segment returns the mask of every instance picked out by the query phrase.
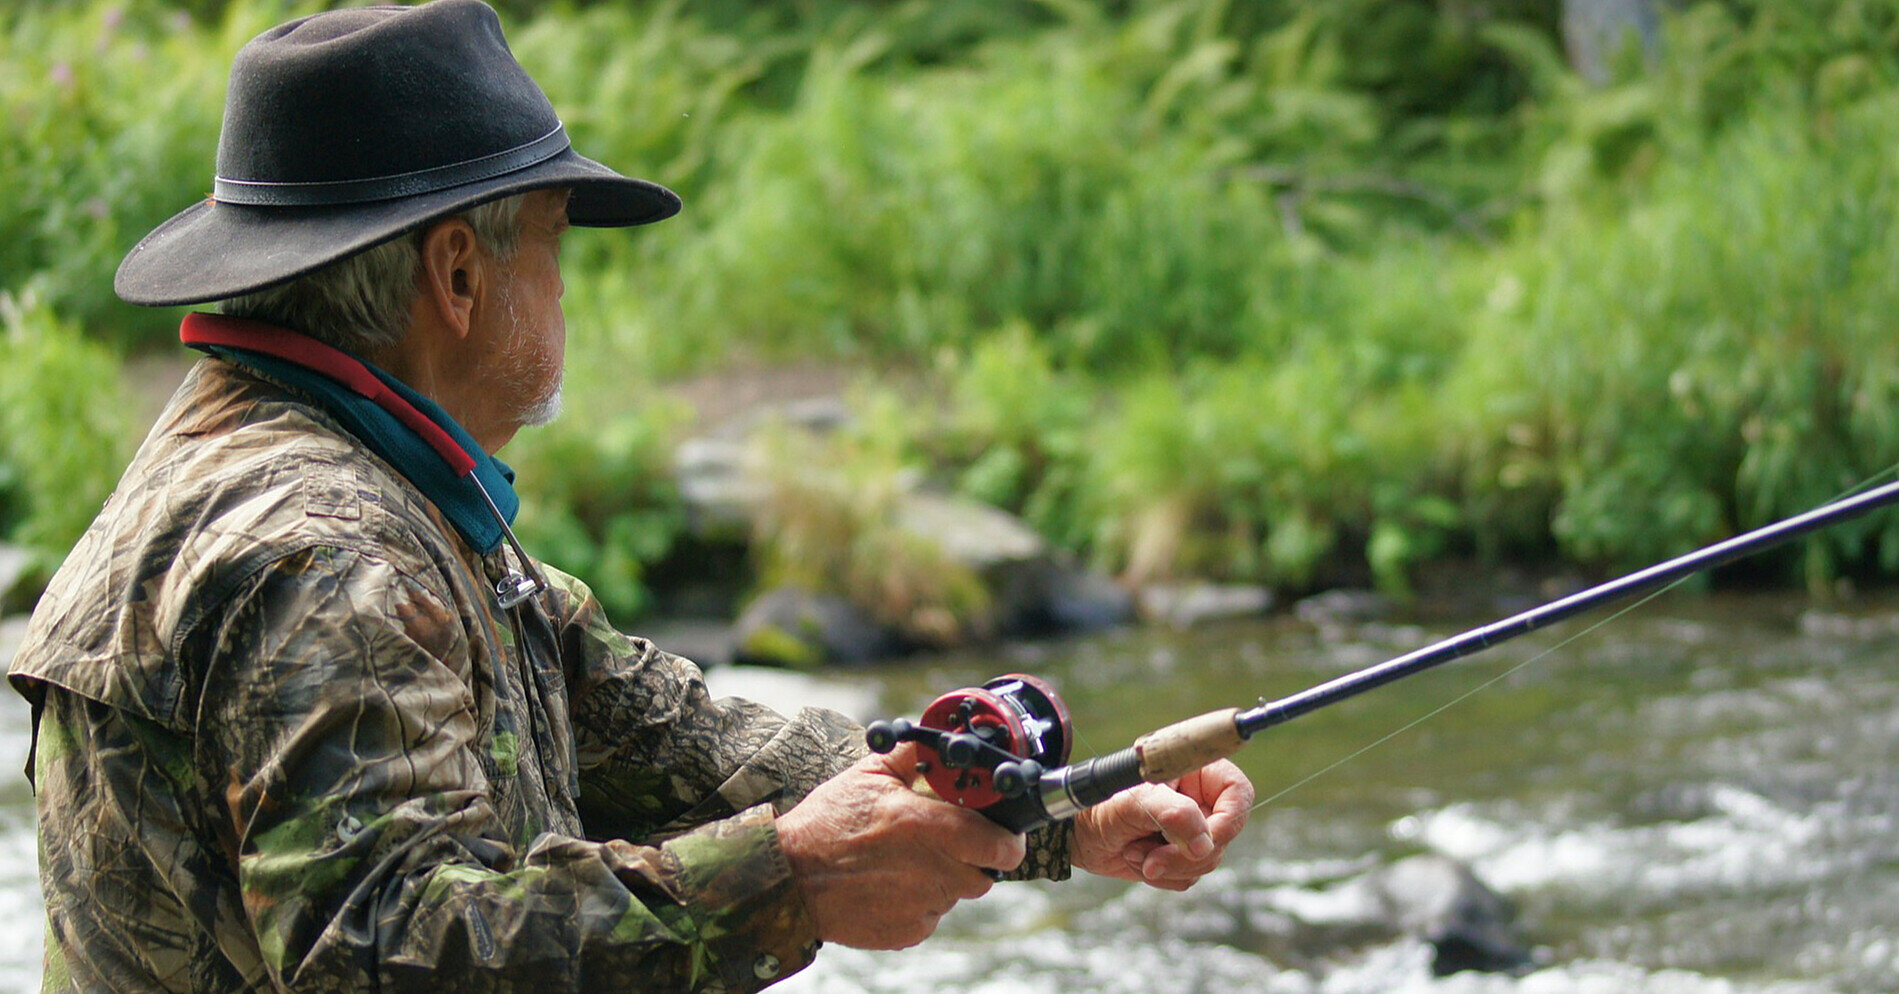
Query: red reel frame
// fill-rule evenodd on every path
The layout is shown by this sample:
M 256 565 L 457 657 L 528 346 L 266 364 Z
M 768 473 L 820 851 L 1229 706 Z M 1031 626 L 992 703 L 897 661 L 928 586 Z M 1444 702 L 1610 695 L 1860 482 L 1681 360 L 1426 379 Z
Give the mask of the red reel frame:
M 989 809 L 1019 795 L 1044 771 L 1066 764 L 1073 741 L 1072 723 L 1065 705 L 1047 682 L 1025 674 L 1009 674 L 989 681 L 979 688 L 964 688 L 941 695 L 926 708 L 917 725 L 893 730 L 897 737 L 918 743 L 919 769 L 939 798 L 975 810 Z

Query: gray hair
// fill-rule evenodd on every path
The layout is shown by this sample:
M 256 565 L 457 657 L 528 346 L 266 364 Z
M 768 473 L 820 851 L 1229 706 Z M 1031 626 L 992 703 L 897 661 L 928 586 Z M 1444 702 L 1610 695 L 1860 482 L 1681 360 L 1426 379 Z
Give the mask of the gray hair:
M 216 302 L 215 307 L 220 313 L 289 327 L 358 357 L 373 355 L 400 342 L 407 334 L 420 264 L 424 227 L 346 257 L 282 285 Z M 479 205 L 457 216 L 469 222 L 481 247 L 499 261 L 508 261 L 516 249 L 519 234 L 518 215 L 525 194 Z

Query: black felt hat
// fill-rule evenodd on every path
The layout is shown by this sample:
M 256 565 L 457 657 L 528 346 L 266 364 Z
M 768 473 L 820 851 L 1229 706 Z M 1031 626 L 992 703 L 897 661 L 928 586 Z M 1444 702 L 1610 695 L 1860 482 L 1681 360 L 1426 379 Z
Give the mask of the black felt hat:
M 173 305 L 222 299 L 279 284 L 430 222 L 497 198 L 546 187 L 571 187 L 569 219 L 578 226 L 629 226 L 661 220 L 678 212 L 680 200 L 663 186 L 624 176 L 574 152 L 548 99 L 512 56 L 493 11 L 478 0 L 437 0 L 417 7 L 378 7 L 330 11 L 284 24 L 251 40 L 235 58 L 222 124 L 213 194 L 155 228 L 123 259 L 114 284 L 119 296 L 134 304 Z

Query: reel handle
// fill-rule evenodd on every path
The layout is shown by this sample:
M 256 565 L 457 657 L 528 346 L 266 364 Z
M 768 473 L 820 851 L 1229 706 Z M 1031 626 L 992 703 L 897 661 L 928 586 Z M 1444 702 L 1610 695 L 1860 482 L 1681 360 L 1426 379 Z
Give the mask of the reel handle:
M 867 725 L 865 731 L 867 745 L 871 750 L 880 754 L 887 754 L 893 750 L 898 743 L 909 739 L 915 726 L 908 719 L 898 719 L 874 721 Z
M 1009 673 L 977 687 L 963 688 L 940 696 L 927 707 L 918 722 L 901 719 L 872 722 L 865 728 L 866 742 L 876 752 L 887 753 L 906 740 L 917 744 L 918 769 L 931 792 L 944 801 L 974 810 L 1012 831 L 1022 832 L 1051 821 L 1043 807 L 1039 787 L 1048 770 L 1064 766 L 1074 734 L 1067 710 L 1052 687 L 1037 677 Z
M 1018 762 L 1005 762 L 998 765 L 993 772 L 993 782 L 998 792 L 1009 798 L 1019 797 L 1026 791 L 1038 783 L 1044 771 L 1041 764 L 1031 759 L 1026 759 Z
M 926 710 L 922 725 L 903 719 L 872 722 L 866 729 L 866 741 L 873 750 L 886 754 L 901 741 L 918 742 L 921 769 L 934 793 L 946 801 L 976 810 L 1011 831 L 1022 832 L 1071 817 L 1137 784 L 1169 782 L 1238 751 L 1248 739 L 1240 727 L 1238 707 L 1210 712 L 1162 727 L 1137 739 L 1129 748 L 1066 765 L 1066 733 L 1060 759 L 1051 765 L 1048 755 L 1020 755 L 989 741 L 1000 736 L 1009 744 L 1022 744 L 987 725 L 979 691 L 965 689 L 942 696 Z

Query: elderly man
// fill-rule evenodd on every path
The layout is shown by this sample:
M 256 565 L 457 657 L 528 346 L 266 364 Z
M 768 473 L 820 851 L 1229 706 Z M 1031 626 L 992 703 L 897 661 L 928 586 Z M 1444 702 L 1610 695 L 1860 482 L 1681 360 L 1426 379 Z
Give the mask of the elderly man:
M 613 631 L 582 584 L 530 559 L 514 540 L 512 474 L 491 453 L 557 411 L 564 346 L 559 249 L 567 225 L 642 225 L 674 214 L 677 197 L 575 154 L 546 98 L 509 54 L 492 11 L 475 0 L 444 0 L 418 7 L 335 11 L 288 23 L 251 41 L 234 64 L 212 195 L 154 230 L 125 258 L 115 286 L 134 304 L 217 303 L 185 320 L 180 336 L 209 355 L 194 367 L 39 606 L 11 677 L 33 703 L 42 872 L 48 911 L 45 991 L 444 990 L 752 990 L 803 967 L 822 941 L 891 949 L 921 941 L 954 903 L 986 893 L 996 875 L 1063 877 L 1071 866 L 1181 889 L 1213 867 L 1244 821 L 1252 789 L 1230 764 L 1218 764 L 1172 788 L 1145 785 L 1026 839 L 915 789 L 914 754 L 866 755 L 860 729 L 825 711 L 782 717 L 743 701 L 710 699 L 693 665 Z

